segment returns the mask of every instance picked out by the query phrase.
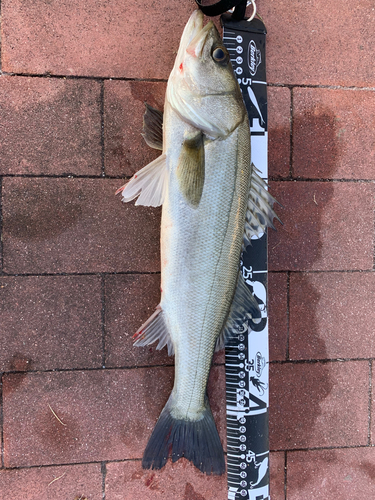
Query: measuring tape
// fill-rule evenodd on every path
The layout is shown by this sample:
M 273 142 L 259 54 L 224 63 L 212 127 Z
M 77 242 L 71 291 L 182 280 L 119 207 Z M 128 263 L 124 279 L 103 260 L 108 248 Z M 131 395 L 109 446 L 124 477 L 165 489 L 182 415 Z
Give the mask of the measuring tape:
M 251 239 L 251 245 L 242 253 L 241 268 L 243 276 L 259 305 L 262 317 L 260 322 L 256 323 L 246 321 L 238 330 L 238 334 L 226 344 L 225 354 L 227 416 L 227 457 L 228 479 L 228 500 L 269 500 L 269 374 L 267 295 L 267 234 L 265 233 L 258 239 Z M 266 181 L 268 176 L 267 159 L 267 93 L 265 63 L 265 48 L 266 30 L 263 22 L 258 19 L 238 21 L 233 21 L 230 15 L 226 14 L 221 17 L 223 28 L 223 41 L 231 57 L 232 65 L 240 86 L 249 117 L 251 136 L 251 159 Z

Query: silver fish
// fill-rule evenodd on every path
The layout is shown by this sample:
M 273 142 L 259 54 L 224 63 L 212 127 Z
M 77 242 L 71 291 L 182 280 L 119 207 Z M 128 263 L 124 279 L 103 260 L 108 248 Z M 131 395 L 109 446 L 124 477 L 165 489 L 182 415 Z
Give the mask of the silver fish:
M 169 354 L 175 354 L 175 377 L 173 390 L 160 416 L 144 452 L 142 467 L 158 469 L 164 466 L 169 456 L 175 461 L 184 456 L 203 472 L 221 474 L 225 469 L 224 454 L 206 394 L 207 381 L 215 349 L 222 348 L 237 324 L 241 324 L 250 316 L 256 321 L 260 316 L 258 305 L 239 271 L 241 249 L 248 245 L 252 236 L 263 234 L 276 215 L 272 208 L 274 200 L 268 193 L 266 185 L 251 163 L 249 122 L 239 86 L 230 63 L 229 55 L 213 22 L 203 26 L 203 14 L 198 9 L 191 16 L 184 30 L 175 63 L 168 82 L 163 114 L 147 106 L 144 121 L 144 138 L 149 145 L 162 150 L 162 155 L 141 170 L 121 189 L 124 202 L 137 198 L 135 205 L 163 206 L 161 229 L 161 301 L 155 312 L 137 332 L 135 345 L 142 346 L 158 341 L 158 350 L 167 345 Z

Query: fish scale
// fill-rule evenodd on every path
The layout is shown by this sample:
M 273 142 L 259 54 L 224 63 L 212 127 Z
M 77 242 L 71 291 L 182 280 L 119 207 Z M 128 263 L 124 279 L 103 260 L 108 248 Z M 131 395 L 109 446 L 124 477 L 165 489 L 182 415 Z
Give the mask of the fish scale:
M 184 400 L 197 402 L 189 406 L 195 414 L 202 407 L 213 351 L 218 334 L 231 302 L 225 299 L 233 296 L 243 235 L 243 224 L 247 203 L 247 196 L 250 174 L 250 162 L 247 162 L 247 182 L 237 182 L 237 148 L 223 141 L 216 145 L 214 153 L 206 152 L 206 181 L 199 207 L 193 211 L 187 205 L 178 189 L 173 189 L 176 182 L 173 165 L 170 173 L 171 187 L 163 206 L 163 215 L 175 221 L 169 236 L 171 242 L 167 250 L 166 260 L 168 263 L 163 271 L 163 292 L 161 306 L 171 320 L 171 337 L 176 348 L 175 379 L 176 383 L 175 414 L 185 414 Z M 220 162 L 223 149 L 230 150 L 231 146 L 233 151 L 232 155 L 226 154 L 226 163 Z M 236 226 L 232 221 L 239 211 L 243 223 Z M 237 131 L 230 138 L 229 143 L 237 142 Z M 197 349 L 190 349 L 189 345 L 194 345 Z M 210 265 L 207 269 L 206 261 L 210 261 Z M 248 123 L 243 125 L 248 131 Z M 189 324 L 191 313 L 193 321 Z M 188 244 L 191 248 L 187 255 Z M 162 220 L 162 237 L 164 225 Z M 181 153 L 177 150 L 176 157 Z M 188 224 L 189 231 L 185 231 Z M 170 280 L 164 276 L 171 276 Z M 226 308 L 222 303 L 226 301 Z M 183 282 L 187 284 L 178 286 Z M 195 286 L 189 286 L 193 282 Z

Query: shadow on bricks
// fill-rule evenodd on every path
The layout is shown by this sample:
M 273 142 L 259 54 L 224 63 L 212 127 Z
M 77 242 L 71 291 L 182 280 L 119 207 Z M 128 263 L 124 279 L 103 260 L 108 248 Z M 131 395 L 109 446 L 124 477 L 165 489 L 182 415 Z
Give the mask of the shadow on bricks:
M 324 418 L 322 404 L 332 391 L 334 383 L 331 374 L 331 365 L 324 362 L 313 363 L 317 360 L 308 360 L 304 363 L 270 364 L 271 384 L 271 410 L 270 433 L 271 449 L 301 449 L 324 445 L 319 434 L 319 419 Z M 320 182 L 319 200 L 315 199 L 314 184 L 308 180 L 302 183 L 289 182 L 273 183 L 272 192 L 283 206 L 279 214 L 285 225 L 275 234 L 270 234 L 270 267 L 277 270 L 308 271 L 314 268 L 314 263 L 320 259 L 322 254 L 322 217 L 333 196 L 334 186 L 331 182 Z M 331 110 L 322 107 L 308 109 L 305 114 L 295 119 L 293 134 L 299 128 L 299 134 L 303 136 L 303 142 L 297 148 L 317 152 L 317 157 L 314 161 L 324 162 L 325 177 L 330 178 L 338 167 L 340 159 L 336 131 L 336 119 Z M 294 310 L 294 314 L 303 317 L 310 330 L 308 341 L 319 347 L 320 359 L 328 358 L 324 340 L 320 338 L 317 320 L 319 316 L 318 304 L 322 295 L 307 278 L 304 282 L 303 300 L 299 300 L 299 310 Z M 293 359 L 300 359 L 297 352 L 293 352 Z M 301 480 L 306 488 L 306 475 Z

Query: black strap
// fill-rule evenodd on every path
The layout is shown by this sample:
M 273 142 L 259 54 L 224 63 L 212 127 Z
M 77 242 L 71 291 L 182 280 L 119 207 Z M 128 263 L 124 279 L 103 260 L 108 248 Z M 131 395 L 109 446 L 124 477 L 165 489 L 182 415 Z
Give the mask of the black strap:
M 245 15 L 246 5 L 247 4 L 246 0 L 220 0 L 216 3 L 211 5 L 207 5 L 203 6 L 200 2 L 200 0 L 196 0 L 196 2 L 199 7 L 206 16 L 214 17 L 222 14 L 235 7 L 232 19 L 238 21 L 243 19 Z

